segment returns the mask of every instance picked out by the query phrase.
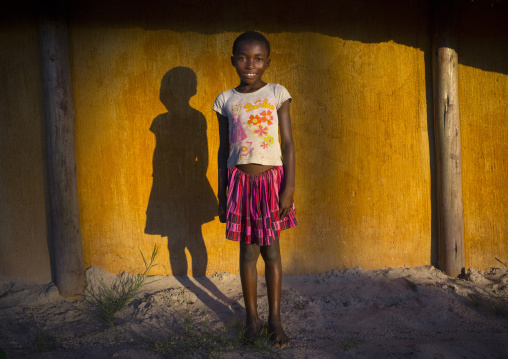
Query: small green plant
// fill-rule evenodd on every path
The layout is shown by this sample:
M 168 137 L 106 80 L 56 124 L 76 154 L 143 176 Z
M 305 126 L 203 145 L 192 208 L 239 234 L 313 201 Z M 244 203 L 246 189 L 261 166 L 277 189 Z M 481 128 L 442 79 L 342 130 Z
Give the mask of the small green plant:
M 469 294 L 468 296 L 471 301 L 470 303 L 473 308 L 479 308 L 482 302 L 481 299 L 481 297 L 475 294 Z
M 492 313 L 498 316 L 508 316 L 508 299 L 504 296 L 498 294 L 486 292 L 483 296 L 475 294 L 469 294 L 468 297 L 471 301 L 470 303 L 473 308 L 479 308 L 480 306 L 484 306 L 491 309 Z
M 346 352 L 347 352 L 353 349 L 357 346 L 358 342 L 358 338 L 355 336 L 349 336 L 345 338 L 342 344 L 342 349 Z
M 147 261 L 144 256 L 141 250 L 140 251 L 145 267 L 145 272 L 144 270 L 143 276 L 149 276 L 149 273 L 153 267 L 154 267 L 160 264 L 155 264 L 155 259 L 160 249 L 160 245 L 154 244 L 154 248 L 153 248 L 150 260 L 150 262 Z
M 36 327 L 37 332 L 33 343 L 33 347 L 38 351 L 43 352 L 49 352 L 54 350 L 57 349 L 56 339 L 52 336 L 45 333 L 37 326 Z
M 273 345 L 269 334 L 267 330 L 263 329 L 255 342 L 251 344 L 252 349 L 262 358 L 282 358 L 282 353 L 286 348 L 282 349 L 278 348 Z
M 143 274 L 134 274 L 118 276 L 115 282 L 110 286 L 106 285 L 102 280 L 97 287 L 91 285 L 87 286 L 85 298 L 91 303 L 97 312 L 99 319 L 109 326 L 114 326 L 114 320 L 115 314 L 126 306 L 137 294 L 140 288 L 147 284 L 146 280 L 149 276 L 150 270 L 158 264 L 153 263 L 161 247 L 155 244 L 149 263 L 145 258 L 140 249 L 140 252 L 145 266 L 145 270 Z
M 30 347 L 36 351 L 41 352 L 49 352 L 61 348 L 61 344 L 57 337 L 42 329 L 35 318 L 37 310 L 35 309 L 29 309 L 27 312 L 23 311 L 23 314 L 19 313 L 14 313 L 18 318 L 19 327 L 16 331 L 27 339 L 26 341 L 30 343 Z M 3 359 L 2 352 L 0 349 L 0 359 Z

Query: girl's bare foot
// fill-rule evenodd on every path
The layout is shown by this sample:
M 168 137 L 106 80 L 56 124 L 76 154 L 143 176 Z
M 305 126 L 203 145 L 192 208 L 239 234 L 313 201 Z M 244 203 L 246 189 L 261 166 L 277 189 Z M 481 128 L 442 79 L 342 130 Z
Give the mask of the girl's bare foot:
M 275 347 L 283 348 L 290 345 L 291 341 L 291 339 L 287 336 L 282 327 L 281 323 L 277 323 L 271 324 L 269 322 L 268 327 L 268 332 L 271 340 Z
M 253 343 L 258 339 L 261 327 L 261 321 L 258 316 L 257 318 L 252 319 L 248 318 L 246 320 L 246 328 L 244 334 L 244 338 L 247 343 Z

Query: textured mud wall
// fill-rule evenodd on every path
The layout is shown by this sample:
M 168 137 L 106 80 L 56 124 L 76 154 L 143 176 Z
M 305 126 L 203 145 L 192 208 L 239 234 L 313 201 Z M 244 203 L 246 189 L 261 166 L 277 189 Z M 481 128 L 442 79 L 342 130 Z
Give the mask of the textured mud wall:
M 237 270 L 237 245 L 224 240 L 224 226 L 216 220 L 202 225 L 203 243 L 198 228 L 181 228 L 200 225 L 193 217 L 214 216 L 217 205 L 209 205 L 205 187 L 208 180 L 216 190 L 216 154 L 218 146 L 218 131 L 215 114 L 209 109 L 215 97 L 221 90 L 236 86 L 236 75 L 229 63 L 230 45 L 238 33 L 210 35 L 142 30 L 74 28 L 72 49 L 77 116 L 78 173 L 83 237 L 87 264 L 94 264 L 115 271 L 141 264 L 138 247 L 147 252 L 155 241 L 166 246 L 166 238 L 145 234 L 149 196 L 165 196 L 170 203 L 159 209 L 161 223 L 151 224 L 150 233 L 168 235 L 169 241 L 178 241 L 173 250 L 183 250 L 187 244 L 193 261 L 202 260 L 207 248 L 209 272 Z M 296 34 L 267 34 L 273 44 L 272 66 L 267 73 L 267 81 L 283 83 L 293 95 L 292 114 L 298 167 L 296 200 L 300 223 L 298 227 L 284 234 L 282 244 L 287 272 L 312 272 L 358 265 L 368 268 L 399 265 L 421 265 L 430 263 L 430 173 L 425 94 L 424 56 L 420 50 L 390 42 L 379 44 L 367 44 L 311 33 Z M 169 71 L 183 65 L 197 76 L 196 94 L 187 105 L 187 94 L 176 94 L 164 107 L 159 98 L 162 77 Z M 190 173 L 195 160 L 203 162 L 202 183 L 196 183 L 196 195 L 170 196 L 163 192 L 188 190 L 184 182 L 196 180 L 181 174 Z M 157 143 L 151 129 L 157 126 L 168 133 Z M 187 144 L 195 133 L 201 143 Z M 168 226 L 178 216 L 181 226 Z M 152 185 L 164 180 L 162 191 Z M 193 258 L 192 247 L 197 248 L 198 258 Z M 175 83 L 185 88 L 195 84 Z M 196 118 L 185 112 L 194 109 Z M 201 213 L 203 204 L 210 213 Z M 200 159 L 191 151 L 204 154 Z M 300 45 L 300 51 L 293 46 L 295 41 Z M 156 167 L 165 173 L 153 173 Z M 178 158 L 192 154 L 187 160 Z M 168 259 L 165 251 L 160 258 Z M 191 76 L 181 81 L 193 81 Z
M 44 128 L 44 119 L 40 66 L 38 26 L 35 20 L 17 21 L 11 18 L 9 22 L 5 20 L 0 28 L 0 275 L 16 279 L 27 279 L 42 282 L 49 282 L 51 278 L 50 259 L 47 241 L 46 206 L 46 158 Z
M 356 266 L 367 268 L 436 264 L 436 234 L 431 67 L 430 8 L 427 1 L 395 1 L 387 3 L 365 0 L 341 4 L 320 0 L 310 6 L 276 6 L 259 17 L 246 5 L 226 0 L 203 11 L 199 1 L 161 2 L 149 8 L 140 2 L 93 1 L 68 7 L 72 77 L 75 97 L 78 185 L 85 266 L 96 265 L 113 272 L 144 270 L 140 251 L 149 256 L 155 242 L 162 246 L 154 273 L 197 274 L 238 271 L 238 244 L 224 240 L 224 227 L 215 216 L 216 207 L 218 130 L 212 102 L 221 91 L 237 86 L 237 77 L 230 63 L 232 41 L 246 28 L 264 32 L 272 43 L 272 64 L 265 74 L 267 81 L 284 84 L 293 96 L 291 109 L 297 159 L 297 189 L 295 196 L 299 226 L 282 234 L 283 267 L 286 274 L 313 273 Z M 507 175 L 508 61 L 507 30 L 497 2 L 491 10 L 478 11 L 476 2 L 461 12 L 459 62 L 466 266 L 484 269 L 508 261 Z M 46 219 L 46 164 L 37 25 L 35 21 L 27 24 L 3 25 L 0 30 L 0 275 L 42 281 L 51 280 Z
M 459 67 L 459 94 L 461 123 L 463 189 L 466 267 L 485 268 L 502 266 L 496 259 L 508 264 L 508 93 L 508 24 L 506 20 L 508 13 L 508 3 L 504 2 L 481 10 L 472 5 L 462 11 L 460 28 L 461 38 L 459 50 L 459 60 L 463 65 Z

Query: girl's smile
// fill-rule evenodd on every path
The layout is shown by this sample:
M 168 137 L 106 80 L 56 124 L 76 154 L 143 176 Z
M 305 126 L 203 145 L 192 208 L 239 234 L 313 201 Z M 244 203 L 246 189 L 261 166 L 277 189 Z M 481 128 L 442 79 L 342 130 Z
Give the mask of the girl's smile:
M 270 61 L 265 44 L 258 41 L 245 41 L 239 44 L 237 52 L 231 57 L 232 64 L 236 69 L 237 73 L 240 78 L 241 82 L 237 89 L 239 92 L 252 92 L 264 86 L 266 83 L 261 80 L 265 70 L 269 67 Z

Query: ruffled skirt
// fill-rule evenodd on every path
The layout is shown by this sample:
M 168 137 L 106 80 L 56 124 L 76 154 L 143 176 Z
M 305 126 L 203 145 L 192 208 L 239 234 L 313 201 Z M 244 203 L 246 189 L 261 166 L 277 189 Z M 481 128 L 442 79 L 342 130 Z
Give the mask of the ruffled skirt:
M 283 191 L 285 182 L 283 166 L 277 166 L 260 174 L 253 175 L 245 173 L 235 167 L 228 168 L 228 190 L 226 236 L 229 240 L 244 242 L 246 244 L 270 245 L 274 240 L 279 239 L 281 230 L 291 228 L 297 225 L 294 202 L 288 214 L 284 219 L 279 219 L 279 194 Z

